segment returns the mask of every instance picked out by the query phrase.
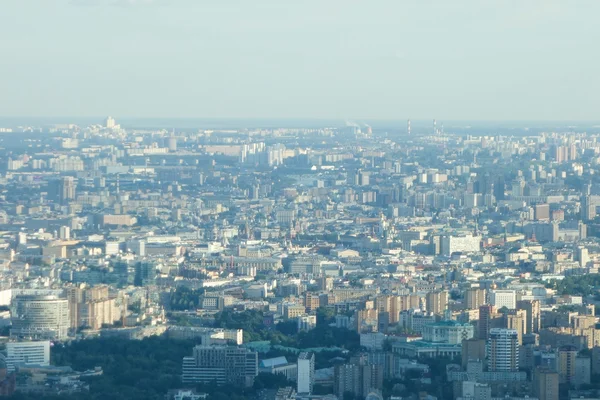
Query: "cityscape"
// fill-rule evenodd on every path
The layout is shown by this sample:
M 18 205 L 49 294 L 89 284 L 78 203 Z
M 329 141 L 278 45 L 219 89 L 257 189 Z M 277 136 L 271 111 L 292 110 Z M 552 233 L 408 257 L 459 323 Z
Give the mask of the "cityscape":
M 0 400 L 600 400 L 600 101 L 599 0 L 358 0 L 21 0 L 0 2 Z
M 431 121 L 411 122 L 385 129 L 347 120 L 336 127 L 304 128 L 171 129 L 127 128 L 109 117 L 89 126 L 65 124 L 3 127 L 2 152 L 0 321 L 3 345 L 0 393 L 11 398 L 282 399 L 530 399 L 597 398 L 600 392 L 600 327 L 595 313 L 600 301 L 600 177 L 600 126 L 542 128 L 474 127 Z

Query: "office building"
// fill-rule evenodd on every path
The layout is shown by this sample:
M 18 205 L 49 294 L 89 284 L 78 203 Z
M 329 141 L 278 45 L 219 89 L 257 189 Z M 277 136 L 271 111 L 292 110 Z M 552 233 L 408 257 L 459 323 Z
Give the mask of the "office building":
M 490 298 L 490 304 L 498 310 L 504 307 L 510 310 L 516 308 L 516 292 L 513 290 L 507 290 L 495 289 L 490 291 L 489 300 Z
M 46 366 L 50 365 L 50 341 L 33 341 L 11 342 L 6 343 L 6 362 L 8 372 L 13 372 L 18 365 L 33 366 L 31 365 L 42 366 Z
M 192 357 L 184 357 L 182 369 L 182 383 L 210 383 L 215 382 L 219 385 L 229 384 L 244 387 L 249 387 L 253 385 L 254 379 L 258 373 L 258 353 L 240 347 L 199 345 L 194 347 Z
M 25 295 L 15 296 L 13 303 L 12 318 L 12 327 L 10 333 L 12 338 L 39 340 L 63 340 L 67 338 L 70 322 L 68 300 L 51 295 L 45 296 Z
M 441 251 L 442 255 L 446 256 L 450 256 L 454 253 L 469 253 L 476 252 L 480 251 L 481 245 L 481 236 L 466 235 L 464 236 L 443 236 L 441 240 Z
M 297 365 L 297 393 L 302 394 L 312 394 L 315 376 L 314 374 L 315 364 L 315 358 L 314 353 L 304 352 L 299 354 Z
M 519 366 L 519 357 L 518 334 L 516 330 L 512 329 L 492 328 L 490 331 L 490 337 L 488 341 L 488 346 L 487 350 L 488 356 L 488 370 L 493 371 L 502 372 L 517 371 Z

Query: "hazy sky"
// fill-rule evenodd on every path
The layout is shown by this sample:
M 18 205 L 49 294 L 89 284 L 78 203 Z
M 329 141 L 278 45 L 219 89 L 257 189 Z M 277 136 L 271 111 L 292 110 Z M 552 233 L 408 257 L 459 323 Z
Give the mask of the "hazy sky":
M 0 0 L 0 116 L 227 117 L 258 117 L 400 119 L 409 118 L 527 120 L 600 120 L 600 1 L 596 0 L 463 0 L 29 0 Z

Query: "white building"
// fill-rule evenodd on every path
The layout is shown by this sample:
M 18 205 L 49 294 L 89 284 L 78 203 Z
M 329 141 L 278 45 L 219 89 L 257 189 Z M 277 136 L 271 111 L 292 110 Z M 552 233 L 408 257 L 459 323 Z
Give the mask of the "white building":
M 298 376 L 297 377 L 297 393 L 302 394 L 312 394 L 312 391 L 314 383 L 314 379 L 315 357 L 313 353 L 305 352 L 301 352 L 298 358 L 297 365 Z
M 509 309 L 516 309 L 516 292 L 513 290 L 501 290 L 497 289 L 491 291 L 489 296 L 490 304 L 494 306 L 498 309 L 505 307 Z
M 443 236 L 441 242 L 441 253 L 446 256 L 450 256 L 451 254 L 459 252 L 463 253 L 467 253 L 476 252 L 480 251 L 481 243 L 481 236 L 466 235 L 464 236 Z
M 298 332 L 303 331 L 309 331 L 315 328 L 317 324 L 317 319 L 315 315 L 303 315 L 297 317 L 297 326 Z
M 422 327 L 422 336 L 424 341 L 436 343 L 461 344 L 463 340 L 474 338 L 474 326 L 467 323 L 464 324 L 451 320 L 443 321 L 426 325 Z
M 50 363 L 50 341 L 32 341 L 30 342 L 10 342 L 6 344 L 6 349 L 7 355 L 6 359 L 7 369 L 10 372 L 14 371 L 16 366 L 19 364 L 31 365 L 48 366 Z

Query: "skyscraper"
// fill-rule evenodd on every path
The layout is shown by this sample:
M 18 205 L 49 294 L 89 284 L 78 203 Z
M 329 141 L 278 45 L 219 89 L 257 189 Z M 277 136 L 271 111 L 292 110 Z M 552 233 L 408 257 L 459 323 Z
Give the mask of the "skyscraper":
M 63 177 L 59 183 L 58 188 L 58 199 L 61 204 L 67 204 L 71 200 L 75 199 L 76 190 L 76 186 L 75 181 L 73 177 L 67 176 L 68 177 Z
M 492 328 L 490 331 L 490 338 L 488 341 L 488 367 L 490 371 L 517 371 L 519 366 L 518 332 L 513 329 Z
M 298 358 L 297 375 L 297 393 L 302 394 L 312 394 L 313 387 L 314 383 L 314 378 L 315 358 L 314 353 L 306 352 L 301 352 Z

